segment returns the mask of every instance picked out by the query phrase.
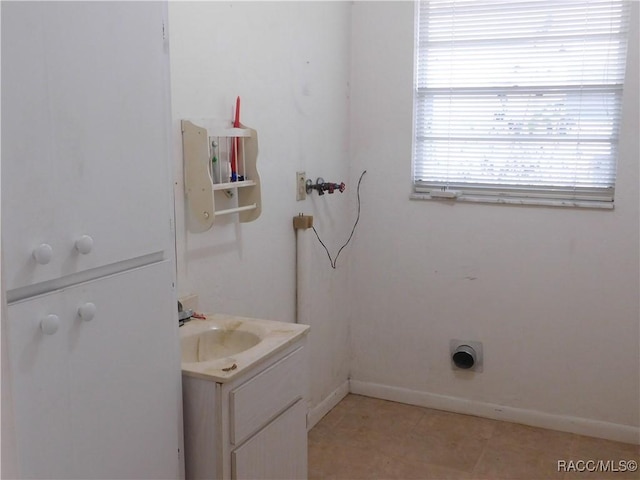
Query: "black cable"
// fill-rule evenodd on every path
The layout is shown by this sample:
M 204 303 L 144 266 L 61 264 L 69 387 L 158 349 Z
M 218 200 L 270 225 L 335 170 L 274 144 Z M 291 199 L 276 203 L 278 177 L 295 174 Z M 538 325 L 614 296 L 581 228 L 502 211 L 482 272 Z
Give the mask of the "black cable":
M 363 177 L 366 172 L 365 169 L 360 176 L 357 186 L 357 217 L 355 221 L 350 235 L 348 239 L 343 246 L 339 249 L 335 259 L 332 259 L 331 255 L 328 249 L 320 237 L 314 226 L 312 228 L 321 245 L 323 246 L 328 256 L 332 268 L 336 270 L 336 263 L 339 256 L 341 252 L 348 244 L 351 240 L 355 231 L 357 225 L 359 221 L 361 208 L 360 191 L 360 185 Z

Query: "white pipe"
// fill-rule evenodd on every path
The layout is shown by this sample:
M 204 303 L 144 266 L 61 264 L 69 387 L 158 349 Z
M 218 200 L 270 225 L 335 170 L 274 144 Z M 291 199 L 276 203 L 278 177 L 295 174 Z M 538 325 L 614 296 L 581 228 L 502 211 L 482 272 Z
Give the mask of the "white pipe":
M 310 310 L 309 297 L 308 293 L 310 288 L 310 258 L 312 235 L 309 228 L 295 228 L 296 236 L 296 309 L 295 322 L 308 325 L 310 320 Z

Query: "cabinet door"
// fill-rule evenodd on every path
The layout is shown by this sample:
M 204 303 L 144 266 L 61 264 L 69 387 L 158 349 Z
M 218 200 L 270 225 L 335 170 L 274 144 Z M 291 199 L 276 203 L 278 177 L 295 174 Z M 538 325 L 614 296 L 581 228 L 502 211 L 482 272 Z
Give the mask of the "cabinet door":
M 18 457 L 18 466 L 22 478 L 67 478 L 73 470 L 73 447 L 69 440 L 73 435 L 70 415 L 70 390 L 71 372 L 68 351 L 68 340 L 71 334 L 72 323 L 61 321 L 56 334 L 43 334 L 39 324 L 47 315 L 54 314 L 59 318 L 64 304 L 62 295 L 47 295 L 31 301 L 10 305 L 7 310 L 6 330 L 1 333 L 8 336 L 9 363 L 13 400 L 16 446 Z
M 305 400 L 298 401 L 243 445 L 232 452 L 232 475 L 234 479 L 307 479 L 307 441 Z
M 3 241 L 6 286 L 7 290 L 166 250 L 171 242 L 171 203 L 169 173 L 168 129 L 170 120 L 168 84 L 168 48 L 163 38 L 165 7 L 162 2 L 2 2 L 2 221 L 5 234 Z M 51 261 L 39 265 L 32 256 L 33 250 L 42 243 L 52 246 Z M 74 244 L 84 234 L 94 239 L 91 251 L 82 255 Z
M 172 298 L 171 265 L 168 261 L 93 281 L 10 305 L 8 309 L 8 338 L 15 410 L 19 462 L 24 478 L 175 478 L 180 475 L 179 454 L 181 431 L 181 379 L 177 325 Z M 57 314 L 60 325 L 55 333 L 45 335 L 40 326 L 41 319 L 50 314 Z M 77 312 L 88 304 L 93 304 L 96 309 L 88 308 L 84 320 Z

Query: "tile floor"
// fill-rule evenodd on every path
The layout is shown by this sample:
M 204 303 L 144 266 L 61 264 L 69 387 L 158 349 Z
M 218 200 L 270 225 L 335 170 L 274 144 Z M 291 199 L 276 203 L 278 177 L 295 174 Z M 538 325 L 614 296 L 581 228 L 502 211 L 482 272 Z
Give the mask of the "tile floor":
M 640 479 L 640 473 L 628 471 L 590 472 L 558 471 L 558 460 L 566 460 L 569 470 L 573 459 L 575 466 L 584 469 L 587 460 L 613 460 L 617 470 L 623 470 L 618 461 L 640 461 L 640 446 L 616 442 L 465 415 L 455 414 L 350 394 L 346 397 L 309 432 L 309 479 L 510 479 L 609 479 Z

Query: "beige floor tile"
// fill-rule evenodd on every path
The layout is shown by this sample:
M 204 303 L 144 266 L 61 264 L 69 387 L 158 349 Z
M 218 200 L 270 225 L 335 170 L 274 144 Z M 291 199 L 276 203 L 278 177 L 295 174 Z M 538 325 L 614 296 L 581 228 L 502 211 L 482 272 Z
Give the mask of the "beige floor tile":
M 505 446 L 517 445 L 534 450 L 546 452 L 554 454 L 558 459 L 565 458 L 571 453 L 574 444 L 578 436 L 573 434 L 551 430 L 538 428 L 507 422 L 498 422 L 491 439 L 491 444 L 496 447 Z
M 566 472 L 564 478 L 566 480 L 582 479 L 585 480 L 613 480 L 617 479 L 622 480 L 636 480 L 640 479 L 640 476 L 637 470 L 633 471 L 623 470 L 620 464 L 611 464 L 602 469 L 595 467 L 590 466 L 589 469 L 581 468 L 581 471 L 573 470 Z
M 637 470 L 637 466 L 640 461 L 640 446 L 583 436 L 578 436 L 565 468 L 568 470 L 565 476 L 566 479 L 640 479 L 640 474 Z
M 356 395 L 347 395 L 333 408 L 314 426 L 310 432 L 310 435 L 318 438 L 326 435 L 334 435 L 334 430 L 338 422 L 350 411 L 352 407 L 358 405 L 361 397 Z
M 403 436 L 395 438 L 393 442 L 388 445 L 388 453 L 393 456 L 407 461 L 420 462 L 441 467 L 468 472 L 472 472 L 488 440 L 478 437 L 459 433 L 455 430 L 443 429 L 430 429 L 422 428 L 417 431 L 410 432 Z
M 417 423 L 422 417 L 427 409 L 421 407 L 395 402 L 368 397 L 355 395 L 349 395 L 345 398 L 350 400 L 351 407 L 348 411 L 348 415 L 355 415 L 359 417 L 364 421 L 370 419 L 373 421 L 380 420 L 384 422 L 400 421 L 403 423 Z
M 368 449 L 348 444 L 342 445 L 322 440 L 309 445 L 309 477 L 326 480 L 333 479 L 346 479 L 353 480 L 378 478 L 384 468 L 385 460 L 381 455 L 374 454 Z
M 345 416 L 345 415 L 351 411 L 352 407 L 357 406 L 358 402 L 351 399 L 352 395 L 349 395 L 341 401 L 329 412 L 322 418 L 323 423 L 329 426 L 333 426 Z
M 572 450 L 572 455 L 593 458 L 602 458 L 606 457 L 614 460 L 627 459 L 631 459 L 640 460 L 640 445 L 636 445 L 584 436 L 576 435 L 576 441 Z
M 334 425 L 332 429 L 334 434 L 338 438 L 353 444 L 366 446 L 370 448 L 379 449 L 382 453 L 390 442 L 398 437 L 404 437 L 416 427 L 424 415 L 424 409 L 398 403 L 364 397 L 359 397 L 358 405 L 345 413 Z
M 535 479 L 567 480 L 578 478 L 596 480 L 612 478 L 623 480 L 629 478 L 640 479 L 638 472 L 570 472 L 558 471 L 558 460 L 612 460 L 620 470 L 619 460 L 640 462 L 640 446 L 614 442 L 465 415 L 461 415 L 355 395 L 348 395 L 309 432 L 309 478 L 326 480 L 337 479 L 387 479 L 391 480 L 434 479 L 496 479 L 522 480 Z
M 322 440 L 326 438 L 331 438 L 333 435 L 333 428 L 321 421 L 313 427 L 308 433 L 308 443 L 311 444 Z
M 403 459 L 388 457 L 389 461 L 382 465 L 382 478 L 402 480 L 464 480 L 472 478 L 470 473 L 429 464 Z
M 391 454 L 394 450 L 393 446 L 405 435 L 397 432 L 390 433 L 378 428 L 373 428 L 369 425 L 359 425 L 350 421 L 345 421 L 332 428 L 331 441 L 341 445 L 348 445 L 362 447 L 367 449 L 373 453 L 382 454 Z
M 510 445 L 502 444 L 496 445 L 489 442 L 473 472 L 473 476 L 478 479 L 507 480 L 529 480 L 556 479 L 560 480 L 564 478 L 564 472 L 559 472 L 557 465 L 557 455 L 518 444 Z
M 343 398 L 336 407 L 340 406 L 346 408 L 344 409 L 349 409 L 355 406 L 360 407 L 364 401 L 370 399 L 370 397 L 366 397 L 361 395 L 355 394 L 349 394 Z M 381 400 L 371 398 L 373 400 L 378 401 L 383 401 Z
M 454 434 L 463 435 L 467 435 L 476 438 L 487 439 L 492 437 L 496 428 L 501 422 L 494 420 L 477 417 L 429 409 L 427 409 L 416 430 L 420 432 L 427 431 L 442 431 L 446 430 Z

